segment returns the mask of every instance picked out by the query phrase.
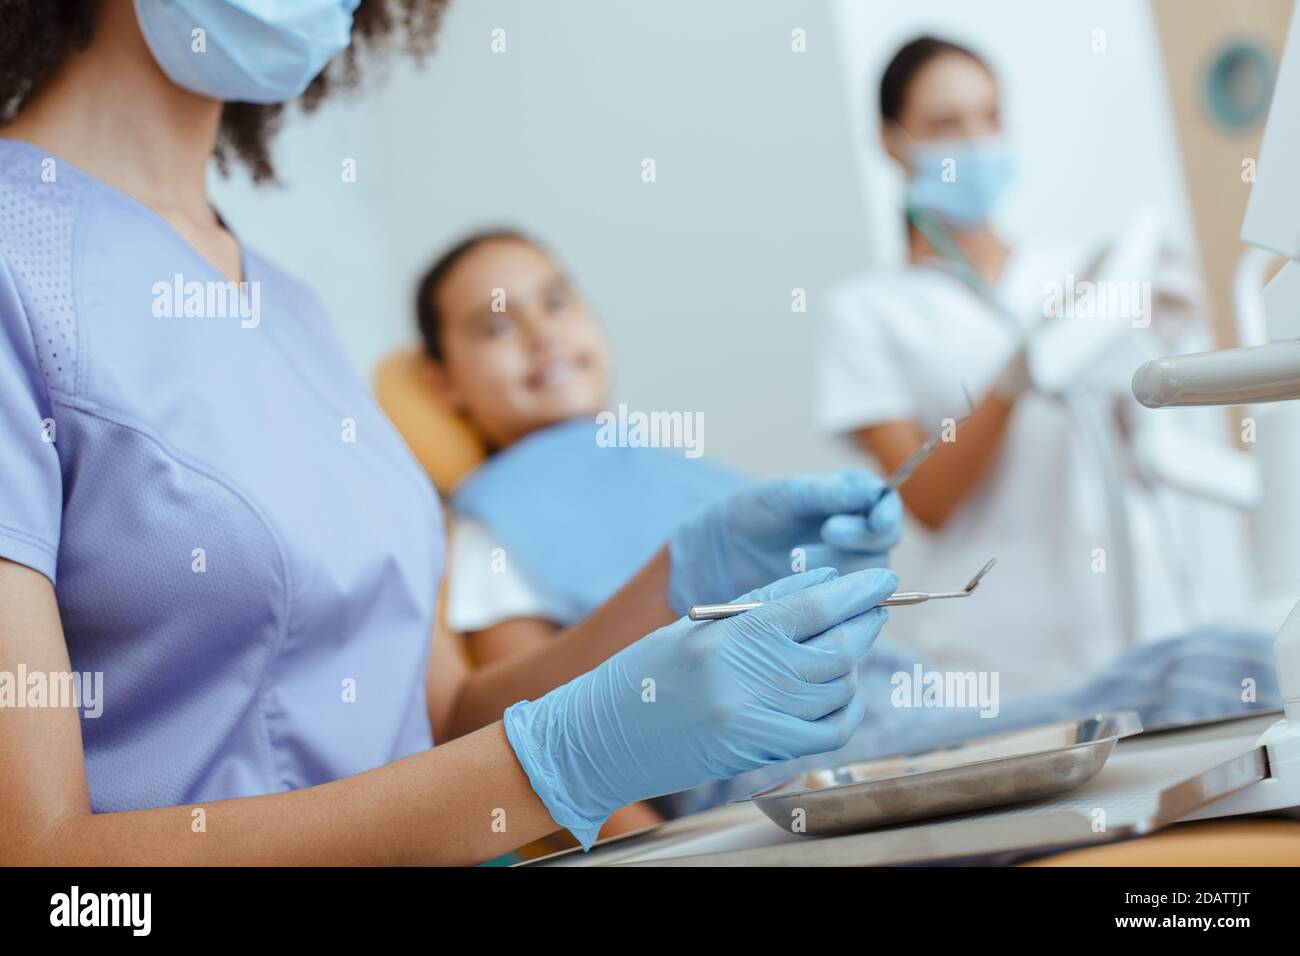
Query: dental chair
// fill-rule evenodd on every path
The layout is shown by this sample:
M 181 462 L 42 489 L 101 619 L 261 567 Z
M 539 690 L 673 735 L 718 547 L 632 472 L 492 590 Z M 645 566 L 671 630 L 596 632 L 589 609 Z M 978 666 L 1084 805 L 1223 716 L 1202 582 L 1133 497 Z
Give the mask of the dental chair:
M 486 451 L 480 438 L 466 421 L 444 404 L 435 393 L 428 379 L 428 360 L 417 345 L 404 347 L 390 354 L 379 363 L 372 378 L 373 391 L 380 405 L 434 483 L 440 494 L 445 495 L 486 456 Z

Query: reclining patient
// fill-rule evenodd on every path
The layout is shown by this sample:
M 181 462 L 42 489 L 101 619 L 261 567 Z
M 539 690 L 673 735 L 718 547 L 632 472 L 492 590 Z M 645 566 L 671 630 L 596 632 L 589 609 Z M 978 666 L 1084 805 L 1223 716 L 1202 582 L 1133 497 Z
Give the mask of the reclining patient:
M 480 435 L 490 456 L 459 484 L 450 501 L 446 622 L 464 636 L 471 657 L 480 666 L 535 648 L 600 605 L 661 548 L 673 526 L 740 485 L 742 478 L 676 451 L 602 441 L 595 416 L 608 405 L 609 356 L 602 331 L 563 271 L 539 245 L 516 233 L 503 231 L 470 236 L 445 253 L 427 272 L 417 290 L 417 314 L 436 390 Z M 601 833 L 606 836 L 657 822 L 661 817 L 646 805 L 615 813 Z
M 417 313 L 436 391 L 476 429 L 489 451 L 487 459 L 457 486 L 449 502 L 451 515 L 446 616 L 480 666 L 534 648 L 597 607 L 661 547 L 675 525 L 740 485 L 744 478 L 675 449 L 636 447 L 596 420 L 608 408 L 609 358 L 602 330 L 565 273 L 541 246 L 516 232 L 500 231 L 473 235 L 446 252 L 424 275 L 417 292 Z M 1182 722 L 1278 705 L 1270 635 L 1213 631 L 1148 644 L 1120 657 L 1094 680 L 1070 691 L 1001 702 L 913 706 L 900 695 L 900 674 L 912 679 L 926 669 L 918 657 L 882 636 L 858 670 L 860 691 L 868 700 L 867 716 L 854 740 L 834 756 L 806 758 L 805 766 L 895 753 L 1040 722 L 1117 709 L 1137 709 L 1146 725 Z M 792 765 L 779 765 L 662 800 L 671 813 L 692 811 L 747 794 L 796 771 Z M 649 807 L 631 807 L 612 818 L 606 836 L 660 819 Z M 924 613 L 924 608 L 900 608 L 895 613 Z M 899 505 L 892 494 L 881 507 Z

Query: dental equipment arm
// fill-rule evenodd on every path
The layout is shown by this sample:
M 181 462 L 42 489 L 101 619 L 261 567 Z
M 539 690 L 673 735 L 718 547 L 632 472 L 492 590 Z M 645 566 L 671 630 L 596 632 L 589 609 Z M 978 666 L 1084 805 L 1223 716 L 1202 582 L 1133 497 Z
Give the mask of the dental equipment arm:
M 1300 399 L 1300 339 L 1253 347 L 1228 349 L 1161 358 L 1144 363 L 1133 376 L 1132 391 L 1138 401 L 1150 408 L 1181 406 L 1230 405 Z

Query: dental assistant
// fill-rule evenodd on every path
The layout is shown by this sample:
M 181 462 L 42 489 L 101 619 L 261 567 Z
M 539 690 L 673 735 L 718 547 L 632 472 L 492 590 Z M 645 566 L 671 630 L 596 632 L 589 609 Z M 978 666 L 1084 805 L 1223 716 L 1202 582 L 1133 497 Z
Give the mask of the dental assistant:
M 0 673 L 103 675 L 99 717 L 48 700 L 0 701 L 0 864 L 275 864 L 478 863 L 565 826 L 588 846 L 611 811 L 637 800 L 844 744 L 862 717 L 854 667 L 879 632 L 895 575 L 875 568 L 898 535 L 900 508 L 892 496 L 861 518 L 881 483 L 861 471 L 753 485 L 664 536 L 669 542 L 616 596 L 537 653 L 470 674 L 451 635 L 434 627 L 434 606 L 444 556 L 438 502 L 426 478 L 350 368 L 312 291 L 243 243 L 208 203 L 203 182 L 211 158 L 248 163 L 259 178 L 272 174 L 267 145 L 280 105 L 306 92 L 311 103 L 354 73 L 326 68 L 358 37 L 377 44 L 400 22 L 417 48 L 429 47 L 443 3 L 390 5 L 381 0 L 70 0 L 20 6 L 6 13 L 0 142 L 0 646 Z M 209 286 L 254 282 L 260 290 L 259 323 L 157 311 L 154 287 L 177 276 Z M 688 604 L 734 599 L 750 591 L 765 607 L 730 621 L 698 625 L 679 618 Z M 813 545 L 848 574 L 823 569 L 787 577 L 791 550 Z
M 1137 466 L 1125 420 L 1128 378 L 1138 362 L 1121 354 L 1106 373 L 1118 383 L 1114 394 L 1083 390 L 1065 396 L 1041 394 L 1033 388 L 1026 356 L 1029 339 L 1042 325 L 1049 285 L 1088 275 L 1098 251 L 1082 242 L 1009 242 L 990 224 L 994 209 L 1013 179 L 1013 156 L 1004 138 L 998 84 L 986 63 L 965 47 L 930 36 L 903 45 L 883 72 L 879 93 L 882 145 L 907 174 L 906 265 L 855 276 L 832 289 L 818 337 L 819 419 L 827 431 L 846 437 L 890 472 L 927 439 L 948 429 L 946 439 L 900 491 L 916 533 L 908 533 L 892 564 L 903 579 L 955 587 L 994 555 L 1003 586 L 980 598 L 910 616 L 893 631 L 946 669 L 999 672 L 1004 692 L 1060 688 L 1094 673 L 1130 641 L 1171 636 L 1203 621 L 1204 597 L 1229 593 L 1244 564 L 1239 514 L 1171 492 Z M 1155 356 L 1201 335 L 1189 297 L 1174 294 L 1194 283 L 1165 260 L 1154 277 L 1154 323 L 1131 337 Z M 974 412 L 954 430 L 952 423 L 968 412 L 966 390 L 973 394 Z M 1098 461 L 1114 459 L 1115 480 L 1106 477 Z M 1120 512 L 1128 529 L 1117 533 L 1114 513 Z M 1214 436 L 1226 446 L 1220 419 Z

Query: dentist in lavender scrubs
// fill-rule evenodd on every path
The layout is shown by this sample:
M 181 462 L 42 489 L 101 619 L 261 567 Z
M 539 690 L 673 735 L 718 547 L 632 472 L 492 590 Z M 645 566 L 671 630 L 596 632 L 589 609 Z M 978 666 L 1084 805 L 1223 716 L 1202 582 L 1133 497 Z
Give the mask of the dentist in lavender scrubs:
M 876 567 L 898 536 L 900 505 L 891 494 L 863 518 L 881 483 L 860 470 L 753 485 L 665 534 L 665 547 L 610 601 L 535 655 L 471 674 L 433 619 L 443 555 L 439 505 L 429 483 L 351 369 L 312 290 L 246 245 L 205 197 L 208 162 L 247 162 L 258 179 L 273 175 L 266 145 L 282 104 L 303 95 L 308 105 L 354 75 L 352 41 L 380 42 L 401 23 L 415 49 L 428 48 L 444 4 L 414 0 L 67 0 L 9 10 L 0 44 L 0 402 L 0 675 L 28 674 L 22 686 L 0 679 L 0 863 L 149 864 L 477 863 L 565 827 L 588 847 L 614 808 L 844 743 L 863 715 L 854 668 L 880 631 L 896 577 Z M 99 674 L 102 713 L 30 696 L 34 675 Z M 681 618 L 688 604 L 744 598 L 766 606 L 726 621 L 696 624 Z M 203 311 L 231 290 L 257 290 L 257 323 Z M 156 288 L 182 277 L 182 288 L 219 292 L 159 311 Z M 827 567 L 789 576 L 790 552 L 797 547 Z M 190 831 L 196 806 L 207 813 L 202 839 Z M 343 420 L 352 420 L 356 441 L 341 441 Z

